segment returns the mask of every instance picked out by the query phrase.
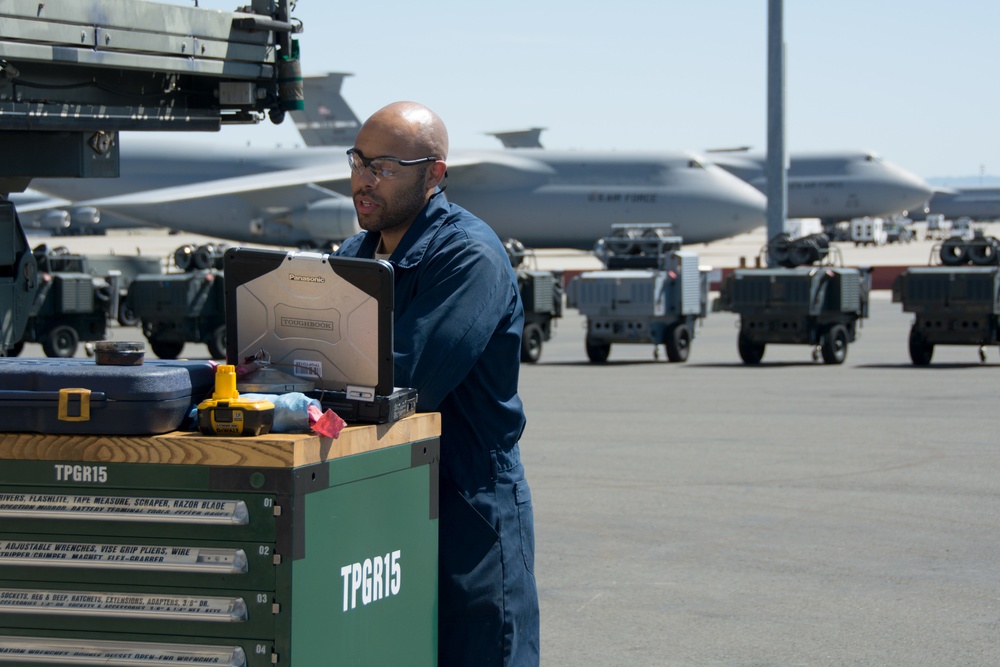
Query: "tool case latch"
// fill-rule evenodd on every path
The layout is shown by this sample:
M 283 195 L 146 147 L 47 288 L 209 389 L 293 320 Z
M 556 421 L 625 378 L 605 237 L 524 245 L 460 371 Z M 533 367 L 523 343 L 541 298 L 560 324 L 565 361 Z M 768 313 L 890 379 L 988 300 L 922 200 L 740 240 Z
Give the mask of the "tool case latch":
M 90 421 L 90 406 L 91 390 L 83 388 L 64 388 L 59 390 L 58 411 L 57 419 L 61 421 L 75 422 Z

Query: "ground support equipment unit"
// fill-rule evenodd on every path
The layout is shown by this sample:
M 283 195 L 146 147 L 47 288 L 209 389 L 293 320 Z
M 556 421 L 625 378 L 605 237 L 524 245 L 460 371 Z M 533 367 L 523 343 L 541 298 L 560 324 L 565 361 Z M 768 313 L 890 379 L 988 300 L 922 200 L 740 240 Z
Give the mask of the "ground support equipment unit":
M 177 359 L 187 342 L 205 343 L 213 359 L 226 359 L 226 326 L 225 287 L 222 263 L 224 247 L 211 244 L 196 246 L 182 246 L 175 251 L 173 259 L 175 265 L 181 272 L 138 275 L 131 283 L 125 305 L 140 320 L 143 333 L 157 357 L 165 359 Z
M 901 304 L 904 312 L 914 313 L 915 318 L 909 334 L 909 352 L 913 365 L 930 365 L 935 345 L 970 345 L 979 347 L 980 361 L 985 361 L 985 346 L 1000 344 L 1000 268 L 998 264 L 1000 243 L 993 237 L 975 237 L 967 242 L 951 237 L 939 246 L 940 259 L 945 266 L 911 267 L 898 276 L 893 285 L 893 301 Z
M 739 355 L 745 364 L 760 364 L 767 344 L 797 344 L 814 346 L 813 359 L 821 357 L 826 364 L 841 364 L 846 358 L 849 344 L 856 340 L 859 320 L 867 317 L 871 276 L 868 268 L 846 268 L 824 263 L 829 257 L 829 241 L 825 235 L 814 235 L 793 241 L 786 238 L 773 239 L 767 250 L 771 257 L 780 257 L 779 265 L 772 268 L 739 268 L 726 277 L 720 287 L 720 295 L 713 305 L 713 310 L 734 312 L 740 315 L 738 342 Z
M 124 326 L 136 324 L 124 302 L 125 294 L 129 284 L 140 271 L 159 271 L 159 260 L 151 257 L 106 256 L 90 257 L 68 253 L 63 249 L 49 249 L 42 244 L 33 250 L 38 269 L 38 287 L 22 337 L 9 351 L 9 356 L 18 356 L 25 342 L 40 343 L 47 357 L 74 357 L 80 342 L 100 341 L 106 339 L 109 320 L 116 320 Z
M 439 414 L 423 412 L 390 425 L 351 426 L 335 440 L 308 435 L 276 434 L 254 437 L 215 437 L 179 431 L 157 436 L 83 436 L 4 433 L 0 439 L 0 667 L 46 664 L 130 666 L 154 665 L 251 667 L 385 664 L 427 666 L 437 665 L 437 577 Z
M 537 270 L 537 259 L 533 250 L 528 249 L 517 239 L 508 239 L 504 244 L 516 274 L 519 291 L 524 309 L 524 325 L 522 335 L 521 362 L 536 363 L 540 359 L 544 342 L 550 340 L 554 330 L 555 320 L 562 316 L 563 300 L 563 290 L 561 277 L 552 272 Z
M 671 235 L 670 225 L 624 225 L 612 225 L 612 234 L 598 241 L 595 252 L 607 270 L 582 273 L 567 284 L 567 306 L 578 309 L 587 318 L 586 351 L 590 361 L 599 363 L 608 360 L 612 344 L 653 344 L 655 358 L 659 358 L 658 345 L 664 345 L 669 362 L 687 361 L 698 318 L 706 317 L 709 286 L 708 272 L 700 271 L 697 253 L 681 250 L 682 237 Z

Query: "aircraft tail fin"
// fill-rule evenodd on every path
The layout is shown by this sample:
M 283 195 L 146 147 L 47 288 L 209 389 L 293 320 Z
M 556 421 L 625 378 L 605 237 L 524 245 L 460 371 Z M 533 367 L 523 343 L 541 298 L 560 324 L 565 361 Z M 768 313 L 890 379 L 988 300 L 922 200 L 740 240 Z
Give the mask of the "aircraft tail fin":
M 300 111 L 292 111 L 291 116 L 306 146 L 351 146 L 362 124 L 341 95 L 341 87 L 344 79 L 352 74 L 346 73 L 329 73 L 325 75 L 303 77 L 304 109 Z
M 540 141 L 540 134 L 545 128 L 536 128 L 538 127 L 524 130 L 487 133 L 488 135 L 493 136 L 500 140 L 505 148 L 541 148 L 543 147 Z

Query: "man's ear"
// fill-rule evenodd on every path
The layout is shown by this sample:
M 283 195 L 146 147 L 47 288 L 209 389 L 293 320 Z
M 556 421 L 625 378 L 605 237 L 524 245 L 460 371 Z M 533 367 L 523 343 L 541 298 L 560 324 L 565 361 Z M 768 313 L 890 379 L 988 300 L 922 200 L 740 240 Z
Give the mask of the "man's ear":
M 435 161 L 426 172 L 425 183 L 427 188 L 430 189 L 436 188 L 442 181 L 447 170 L 447 165 L 442 161 Z

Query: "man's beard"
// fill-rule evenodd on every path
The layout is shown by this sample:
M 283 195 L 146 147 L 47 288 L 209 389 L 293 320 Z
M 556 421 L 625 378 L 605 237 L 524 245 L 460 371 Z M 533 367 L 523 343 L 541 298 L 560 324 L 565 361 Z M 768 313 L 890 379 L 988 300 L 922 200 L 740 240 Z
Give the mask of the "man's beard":
M 411 222 L 424 207 L 426 203 L 426 192 L 423 188 L 423 178 L 416 181 L 412 186 L 398 193 L 391 202 L 371 192 L 358 189 L 354 194 L 367 198 L 379 205 L 379 209 L 376 213 L 363 216 L 358 213 L 358 224 L 364 230 L 372 232 L 378 232 Z

